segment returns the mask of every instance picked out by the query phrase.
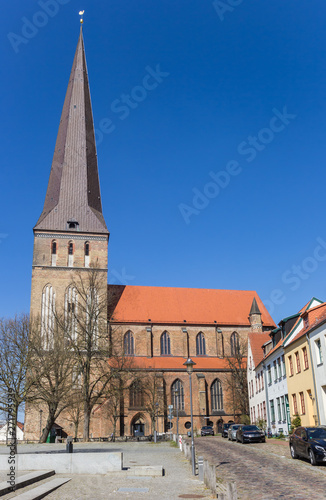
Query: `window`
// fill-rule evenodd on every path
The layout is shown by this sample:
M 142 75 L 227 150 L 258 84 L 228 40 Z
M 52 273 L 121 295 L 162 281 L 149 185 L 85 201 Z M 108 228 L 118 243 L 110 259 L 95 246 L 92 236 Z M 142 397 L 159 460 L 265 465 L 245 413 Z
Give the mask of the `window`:
M 260 393 L 261 390 L 261 377 L 259 372 L 258 377 L 258 387 Z
M 234 332 L 233 332 L 230 339 L 231 347 L 231 356 L 235 356 L 239 354 L 240 350 L 239 340 L 239 336 L 238 333 Z
M 305 347 L 304 346 L 302 350 L 304 362 L 304 370 L 310 369 L 309 368 L 308 357 L 307 352 L 307 348 Z
M 255 378 L 256 390 L 256 395 L 258 392 L 258 387 L 257 378 L 257 374 Z
M 201 331 L 196 337 L 196 352 L 197 356 L 206 355 L 205 338 L 203 333 Z
M 285 421 L 286 421 L 286 416 L 285 399 L 283 395 L 281 398 L 282 417 L 282 420 Z
M 124 339 L 124 354 L 127 355 L 134 355 L 134 339 L 133 335 L 131 331 L 129 331 L 125 334 Z
M 320 338 L 315 341 L 316 352 L 317 360 L 317 364 L 322 364 L 323 362 L 323 358 L 321 344 Z
M 90 251 L 90 246 L 88 241 L 86 241 L 84 245 L 84 265 L 87 269 L 89 267 Z
M 253 381 L 251 381 L 252 397 L 253 395 L 254 397 L 254 392 Z
M 261 375 L 261 380 L 262 386 L 262 390 L 264 390 L 264 374 L 262 370 Z
M 94 348 L 98 348 L 99 324 L 99 315 L 100 311 L 99 306 L 99 301 L 97 289 L 94 287 L 90 287 L 87 292 L 86 303 L 86 318 L 85 339 L 86 343 Z
M 284 355 L 282 355 L 282 367 L 283 377 L 287 376 L 286 375 L 285 359 Z
M 71 240 L 68 244 L 68 267 L 72 267 L 73 266 L 73 262 L 74 246 L 72 241 Z
M 276 382 L 278 378 L 277 371 L 277 369 L 276 360 L 273 361 L 274 373 L 274 382 Z
M 223 393 L 221 383 L 219 379 L 217 379 L 212 383 L 211 388 L 211 406 L 213 411 L 223 410 Z
M 297 415 L 298 413 L 297 401 L 296 394 L 292 394 L 293 410 L 294 415 Z
M 271 421 L 274 422 L 275 422 L 275 413 L 274 404 L 274 400 L 270 400 L 270 405 L 271 417 Z
M 143 392 L 143 388 L 141 383 L 138 379 L 136 381 L 132 383 L 129 389 L 129 407 L 132 408 L 142 408 L 144 405 Z
M 301 371 L 301 367 L 300 363 L 299 352 L 296 352 L 295 355 L 296 365 L 296 369 L 297 373 L 300 373 Z
M 65 294 L 65 323 L 68 343 L 70 341 L 75 341 L 77 337 L 77 292 L 75 287 L 68 287 Z
M 44 349 L 53 349 L 53 336 L 55 317 L 55 292 L 52 286 L 49 284 L 44 287 L 42 294 L 41 317 L 41 331 L 42 341 Z
M 282 421 L 281 406 L 280 398 L 277 398 L 277 402 L 278 416 L 278 422 L 281 422 Z
M 308 314 L 307 314 L 304 319 L 304 329 L 307 329 L 309 326 L 309 319 Z
M 268 378 L 268 385 L 271 385 L 272 384 L 271 371 L 271 366 L 269 365 L 267 366 Z
M 165 331 L 161 336 L 161 355 L 169 355 L 171 354 L 170 347 L 170 337 L 168 333 L 168 332 Z
M 304 415 L 305 413 L 305 408 L 304 393 L 302 392 L 299 393 L 300 398 L 301 410 L 301 414 Z
M 82 385 L 82 373 L 80 367 L 76 366 L 74 366 L 72 370 L 72 387 L 75 389 L 77 389 L 81 387 Z
M 266 403 L 264 400 L 263 405 L 263 410 L 264 420 L 266 420 Z
M 257 412 L 258 420 L 260 420 L 260 417 L 259 404 L 257 404 Z
M 278 375 L 280 381 L 282 377 L 281 359 L 280 356 L 277 360 L 278 370 Z
M 171 387 L 171 397 L 173 408 L 174 410 L 178 409 L 178 411 L 180 411 L 184 410 L 184 394 L 183 385 L 180 379 L 176 379 L 173 383 Z
M 57 244 L 56 240 L 53 240 L 51 244 L 51 264 L 52 266 L 56 266 L 57 250 Z
M 290 356 L 292 355 L 288 356 L 289 368 L 290 376 L 293 376 L 293 367 L 292 356 Z
M 253 410 L 254 422 L 256 422 L 256 416 L 255 411 L 255 407 L 253 407 Z

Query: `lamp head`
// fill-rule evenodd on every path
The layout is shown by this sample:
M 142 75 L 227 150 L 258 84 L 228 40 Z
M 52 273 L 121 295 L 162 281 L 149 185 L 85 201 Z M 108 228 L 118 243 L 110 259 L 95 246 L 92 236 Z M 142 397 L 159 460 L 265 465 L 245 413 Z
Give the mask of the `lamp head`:
M 189 374 L 191 374 L 193 372 L 193 368 L 196 363 L 191 360 L 193 359 L 189 358 L 188 358 L 186 362 L 184 363 L 184 367 L 185 365 L 188 373 Z

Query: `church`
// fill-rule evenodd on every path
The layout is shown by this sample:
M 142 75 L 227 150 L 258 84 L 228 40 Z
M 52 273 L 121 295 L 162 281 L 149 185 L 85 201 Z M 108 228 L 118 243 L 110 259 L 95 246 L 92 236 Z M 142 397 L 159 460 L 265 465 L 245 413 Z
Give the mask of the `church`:
M 107 307 L 107 338 L 109 343 L 117 332 L 122 335 L 124 355 L 133 360 L 134 371 L 154 377 L 158 381 L 156 427 L 159 432 L 178 431 L 184 435 L 190 427 L 190 399 L 189 378 L 184 363 L 189 357 L 195 362 L 192 377 L 192 392 L 194 427 L 198 432 L 203 425 L 213 425 L 215 433 L 223 422 L 233 421 L 241 416 L 232 403 L 228 382 L 232 372 L 227 358 L 236 355 L 242 346 L 246 346 L 249 333 L 270 331 L 275 325 L 267 310 L 255 291 L 248 291 L 117 285 L 108 284 L 105 291 Z M 83 36 L 81 28 L 62 112 L 43 210 L 34 228 L 34 245 L 31 293 L 31 317 L 39 316 L 45 329 L 50 329 L 54 319 L 51 312 L 59 308 L 71 308 L 71 287 L 72 271 L 87 276 L 92 270 L 107 282 L 109 233 L 102 211 L 100 187 L 92 110 Z M 121 436 L 148 435 L 152 433 L 152 422 L 141 385 L 130 382 L 120 402 L 116 433 Z M 112 420 L 108 418 L 105 400 L 93 408 L 90 425 L 90 438 L 110 437 L 112 430 Z M 25 420 L 25 439 L 39 439 L 39 408 L 26 403 Z M 73 434 L 72 425 L 62 412 L 56 422 L 69 435 Z M 168 418 L 171 411 L 173 419 Z

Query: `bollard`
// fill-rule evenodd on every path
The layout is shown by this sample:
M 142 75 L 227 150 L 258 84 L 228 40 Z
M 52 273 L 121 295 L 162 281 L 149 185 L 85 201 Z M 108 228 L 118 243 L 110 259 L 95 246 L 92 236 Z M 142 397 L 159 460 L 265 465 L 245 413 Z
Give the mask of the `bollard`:
M 204 480 L 204 461 L 203 456 L 198 456 L 198 470 L 199 480 L 203 482 Z
M 72 440 L 73 440 L 72 436 L 68 436 L 67 438 L 66 445 L 66 452 L 69 453 L 73 453 L 73 444 Z

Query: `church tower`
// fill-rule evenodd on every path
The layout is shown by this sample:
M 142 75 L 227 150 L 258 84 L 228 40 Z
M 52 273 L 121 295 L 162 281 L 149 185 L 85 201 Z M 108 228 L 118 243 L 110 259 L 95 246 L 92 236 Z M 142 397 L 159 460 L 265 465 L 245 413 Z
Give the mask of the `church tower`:
M 32 273 L 31 304 L 31 316 L 42 318 L 42 325 L 49 329 L 54 318 L 51 318 L 52 311 L 62 309 L 67 299 L 67 291 L 74 272 L 86 273 L 95 268 L 105 283 L 105 288 L 107 282 L 108 231 L 102 212 L 99 178 L 93 120 L 83 37 L 81 28 L 62 112 L 52 164 L 43 210 L 34 228 L 34 247 Z

